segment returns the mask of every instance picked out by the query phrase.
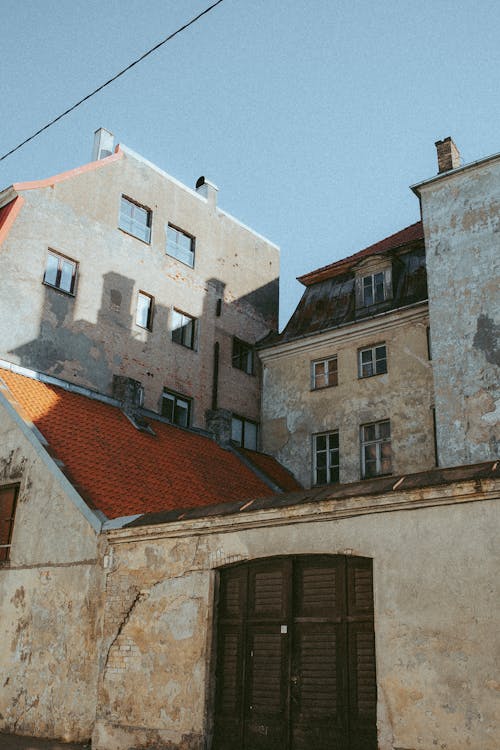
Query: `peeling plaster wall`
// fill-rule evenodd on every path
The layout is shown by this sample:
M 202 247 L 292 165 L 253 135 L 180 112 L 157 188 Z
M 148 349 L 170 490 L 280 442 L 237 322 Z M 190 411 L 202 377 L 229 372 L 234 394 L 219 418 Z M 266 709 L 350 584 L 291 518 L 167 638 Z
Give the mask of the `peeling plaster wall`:
M 427 256 L 430 320 L 431 324 L 435 383 L 437 431 L 440 465 L 447 466 L 485 461 L 500 456 L 500 160 L 495 158 L 441 178 L 420 188 Z
M 8 414 L 0 407 L 0 485 L 20 484 L 9 563 L 0 566 L 0 731 L 77 741 L 90 738 L 95 717 L 96 689 L 102 606 L 102 579 L 97 536 L 83 516 L 66 497 L 57 480 Z
M 431 363 L 428 358 L 426 329 L 427 323 L 427 308 L 424 303 L 409 311 L 396 311 L 382 317 L 361 322 L 261 352 L 263 367 L 262 438 L 263 450 L 274 455 L 308 488 L 312 484 L 312 434 L 338 430 L 340 445 L 340 482 L 351 482 L 360 479 L 360 425 L 390 418 L 393 456 L 393 474 L 427 470 L 435 465 L 432 413 L 433 395 Z M 387 373 L 368 378 L 358 378 L 358 350 L 385 342 L 387 350 Z M 311 362 L 335 356 L 338 364 L 338 386 L 311 391 Z
M 350 553 L 373 558 L 378 696 L 379 750 L 497 750 L 500 730 L 497 631 L 500 604 L 499 553 L 496 537 L 500 513 L 498 486 L 494 500 L 479 500 L 473 485 L 454 489 L 458 498 L 463 492 L 476 502 L 320 520 L 328 502 L 295 511 L 277 510 L 231 519 L 213 519 L 195 524 L 190 537 L 190 524 L 109 533 L 113 562 L 107 583 L 108 597 L 97 724 L 93 737 L 94 750 L 120 750 L 156 746 L 173 750 L 199 750 L 209 746 L 213 676 L 212 638 L 214 633 L 213 608 L 216 569 L 224 564 L 275 555 Z M 400 496 L 401 502 L 416 502 L 423 494 Z M 355 508 L 357 503 L 346 501 L 344 505 Z
M 259 417 L 260 379 L 234 369 L 231 362 L 233 334 L 252 344 L 277 325 L 279 260 L 278 248 L 213 206 L 211 202 L 133 156 L 125 154 L 122 159 L 47 187 L 22 191 L 25 202 L 0 251 L 3 292 L 0 302 L 0 318 L 4 323 L 0 357 L 110 394 L 113 374 L 127 375 L 144 383 L 146 407 L 158 411 L 164 386 L 194 398 L 193 424 L 205 427 L 205 410 L 211 408 L 214 342 L 221 342 L 219 406 L 255 420 Z M 75 297 L 42 283 L 48 248 L 79 262 Z M 151 209 L 153 215 L 151 245 L 118 229 L 121 194 Z M 195 269 L 166 254 L 166 226 L 169 222 L 196 237 Z M 172 308 L 199 319 L 196 351 L 171 341 Z M 137 294 L 139 290 L 155 297 L 152 332 L 135 324 Z M 223 299 L 221 316 L 216 315 L 217 299 Z

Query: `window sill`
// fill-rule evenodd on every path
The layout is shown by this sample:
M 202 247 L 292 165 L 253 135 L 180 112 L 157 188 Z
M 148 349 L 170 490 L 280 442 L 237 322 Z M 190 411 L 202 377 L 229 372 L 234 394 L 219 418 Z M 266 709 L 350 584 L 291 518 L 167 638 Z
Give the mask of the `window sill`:
M 370 480 L 386 477 L 394 476 L 394 475 L 393 471 L 389 472 L 377 474 L 370 476 L 361 476 L 361 481 L 365 481 Z
M 384 375 L 388 373 L 387 369 L 386 371 L 382 372 L 374 373 L 371 375 L 358 375 L 358 380 L 364 380 L 368 379 L 382 375 Z
M 317 387 L 311 387 L 310 390 L 311 392 L 327 390 L 328 389 L 338 387 L 338 383 L 330 385 Z
M 77 293 L 73 291 L 73 292 L 65 290 L 61 288 L 43 280 L 42 284 L 47 287 L 55 290 L 69 297 L 75 298 Z
M 179 346 L 190 351 L 192 351 L 196 354 L 198 350 L 194 347 L 189 346 L 184 344 L 180 342 L 178 342 L 172 339 L 172 343 L 173 343 Z
M 168 257 L 179 262 L 184 266 L 188 268 L 194 269 L 194 258 L 193 260 L 193 264 L 188 263 L 184 261 L 176 256 L 171 254 L 166 249 L 165 253 Z
M 120 231 L 126 235 L 135 239 L 148 246 L 151 246 L 151 238 L 149 241 L 145 240 L 138 236 L 120 227 L 118 227 L 119 231 Z

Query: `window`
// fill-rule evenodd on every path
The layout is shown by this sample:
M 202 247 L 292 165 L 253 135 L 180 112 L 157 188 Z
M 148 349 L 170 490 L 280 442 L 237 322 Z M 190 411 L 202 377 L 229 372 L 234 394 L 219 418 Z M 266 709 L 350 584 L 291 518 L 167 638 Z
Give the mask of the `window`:
M 17 484 L 16 486 L 0 487 L 0 564 L 8 561 L 10 557 L 10 552 L 18 488 Z
M 362 282 L 362 297 L 364 306 L 368 306 L 382 302 L 386 299 L 386 292 L 385 275 L 383 271 L 363 277 Z
M 312 389 L 319 389 L 338 385 L 337 356 L 328 359 L 317 361 L 312 363 Z
M 191 416 L 191 408 L 192 400 L 186 397 L 171 391 L 164 389 L 162 397 L 161 414 L 165 417 L 172 423 L 182 427 L 189 427 Z
M 151 237 L 151 226 L 152 212 L 146 208 L 137 204 L 124 196 L 122 196 L 120 205 L 119 228 L 139 239 L 149 244 Z
M 247 419 L 233 415 L 231 425 L 231 440 L 239 446 L 252 450 L 257 450 L 257 439 L 258 427 L 257 423 Z
M 70 294 L 74 294 L 76 279 L 77 263 L 63 256 L 58 254 L 53 251 L 49 250 L 47 258 L 46 268 L 43 281 L 47 284 Z
M 172 341 L 191 349 L 195 349 L 196 329 L 196 319 L 181 312 L 174 309 L 172 312 Z
M 194 238 L 181 230 L 169 224 L 167 226 L 167 243 L 166 250 L 167 254 L 179 260 L 189 266 L 194 268 L 194 256 L 195 242 Z
M 253 374 L 254 370 L 254 350 L 253 346 L 235 337 L 233 339 L 232 366 L 241 370 L 248 374 Z
M 154 299 L 152 296 L 140 291 L 137 296 L 137 304 L 135 321 L 137 325 L 148 330 L 152 330 L 153 306 Z
M 359 378 L 369 377 L 387 372 L 387 361 L 386 344 L 380 344 L 369 348 L 359 350 Z
M 380 475 L 390 474 L 392 470 L 392 457 L 391 440 L 390 421 L 387 420 L 361 426 L 361 452 L 362 474 L 363 478 L 368 478 Z
M 325 484 L 334 483 L 339 481 L 339 431 L 315 435 L 313 437 L 313 470 L 314 484 Z

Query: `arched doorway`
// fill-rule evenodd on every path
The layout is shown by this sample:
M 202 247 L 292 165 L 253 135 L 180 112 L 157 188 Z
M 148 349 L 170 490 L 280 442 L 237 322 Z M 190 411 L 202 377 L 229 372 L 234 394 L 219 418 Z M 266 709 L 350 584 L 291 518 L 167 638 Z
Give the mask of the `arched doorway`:
M 367 558 L 334 555 L 312 555 L 268 558 L 221 569 L 217 618 L 216 685 L 213 750 L 376 750 L 376 686 L 373 607 L 372 560 Z

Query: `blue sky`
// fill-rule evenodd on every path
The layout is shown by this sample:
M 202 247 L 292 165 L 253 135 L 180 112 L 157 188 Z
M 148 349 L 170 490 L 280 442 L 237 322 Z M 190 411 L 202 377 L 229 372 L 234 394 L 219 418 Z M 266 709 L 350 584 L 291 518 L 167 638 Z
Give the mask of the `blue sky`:
M 219 205 L 281 246 L 281 325 L 286 322 L 301 295 L 296 276 L 353 253 L 419 219 L 418 202 L 407 186 L 437 173 L 434 141 L 452 135 L 466 163 L 500 150 L 499 42 L 500 3 L 438 0 L 386 2 L 306 0 L 225 0 L 214 11 L 0 165 L 0 188 L 17 181 L 43 178 L 89 161 L 94 129 L 104 125 L 122 142 L 191 187 L 202 173 L 219 186 Z M 0 156 L 210 4 L 209 0 L 147 0 L 141 4 L 127 0 L 27 0 L 17 4 L 2 0 Z

